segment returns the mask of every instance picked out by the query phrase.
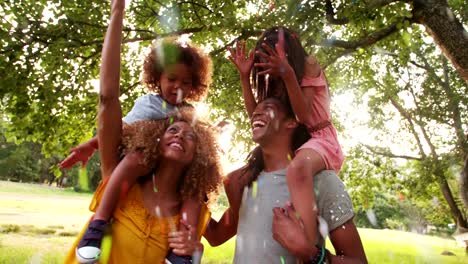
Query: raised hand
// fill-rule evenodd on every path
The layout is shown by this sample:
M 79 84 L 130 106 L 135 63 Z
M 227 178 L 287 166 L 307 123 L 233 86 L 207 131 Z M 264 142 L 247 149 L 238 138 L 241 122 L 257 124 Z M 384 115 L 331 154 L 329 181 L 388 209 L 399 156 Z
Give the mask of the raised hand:
M 256 53 L 263 61 L 259 63 L 255 63 L 254 67 L 258 67 L 263 70 L 257 73 L 260 75 L 269 74 L 275 76 L 283 77 L 289 73 L 293 70 L 289 64 L 286 54 L 284 50 L 284 31 L 281 27 L 278 32 L 278 41 L 275 46 L 275 49 L 272 48 L 265 43 L 262 43 L 262 47 L 265 51 L 257 50 Z
M 60 163 L 59 165 L 61 169 L 67 169 L 71 167 L 77 163 L 80 162 L 82 163 L 82 167 L 86 166 L 86 165 L 90 158 L 93 154 L 96 149 L 93 145 L 88 142 L 86 142 L 74 148 L 70 149 L 71 154 Z
M 125 2 L 128 1 L 128 2 L 131 0 L 112 0 L 111 3 L 111 11 L 121 11 L 125 9 Z
M 238 41 L 236 44 L 235 51 L 233 51 L 231 47 L 228 47 L 230 54 L 229 58 L 231 61 L 237 68 L 241 76 L 249 76 L 253 63 L 253 50 L 249 50 L 249 55 L 250 56 L 246 57 L 245 46 L 245 41 L 242 41 L 240 45 Z

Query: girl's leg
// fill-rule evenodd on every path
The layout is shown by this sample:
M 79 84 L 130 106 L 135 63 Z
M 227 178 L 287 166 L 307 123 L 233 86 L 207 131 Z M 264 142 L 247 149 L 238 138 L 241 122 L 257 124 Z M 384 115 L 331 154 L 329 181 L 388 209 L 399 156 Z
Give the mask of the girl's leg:
M 131 187 L 133 186 L 138 178 L 147 174 L 150 172 L 150 168 L 142 164 L 143 154 L 135 152 L 127 154 L 119 163 L 112 173 L 103 194 L 103 196 L 93 219 L 96 220 L 103 220 L 108 221 L 110 218 L 121 196 L 125 192 Z
M 307 237 L 310 243 L 317 244 L 317 217 L 318 217 L 313 184 L 313 176 L 320 171 L 326 168 L 325 164 L 321 156 L 315 151 L 311 149 L 300 149 L 288 168 L 286 177 L 289 190 L 291 197 L 291 201 L 297 212 L 302 219 Z

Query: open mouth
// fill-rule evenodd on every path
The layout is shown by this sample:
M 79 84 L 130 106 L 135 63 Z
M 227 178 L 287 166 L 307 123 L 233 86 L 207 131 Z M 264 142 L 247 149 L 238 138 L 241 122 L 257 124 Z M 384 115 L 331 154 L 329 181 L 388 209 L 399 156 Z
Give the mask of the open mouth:
M 180 143 L 176 142 L 170 142 L 168 146 L 173 149 L 180 150 L 180 151 L 184 151 L 184 149 Z
M 252 122 L 252 129 L 254 130 L 265 127 L 266 126 L 266 122 L 262 120 L 256 120 Z

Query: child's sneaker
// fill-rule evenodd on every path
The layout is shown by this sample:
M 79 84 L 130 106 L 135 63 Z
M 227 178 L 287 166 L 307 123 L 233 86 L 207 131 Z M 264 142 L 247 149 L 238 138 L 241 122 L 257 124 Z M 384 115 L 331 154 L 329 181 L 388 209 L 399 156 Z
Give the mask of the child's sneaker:
M 104 236 L 105 232 L 108 227 L 108 222 L 103 220 L 92 220 L 89 225 L 81 240 L 80 241 L 76 250 L 76 257 L 79 263 L 92 263 L 96 262 L 99 258 L 101 253 L 101 242 Z
M 181 256 L 174 254 L 171 250 L 170 252 L 166 257 L 166 264 L 192 264 L 192 257 L 190 256 Z

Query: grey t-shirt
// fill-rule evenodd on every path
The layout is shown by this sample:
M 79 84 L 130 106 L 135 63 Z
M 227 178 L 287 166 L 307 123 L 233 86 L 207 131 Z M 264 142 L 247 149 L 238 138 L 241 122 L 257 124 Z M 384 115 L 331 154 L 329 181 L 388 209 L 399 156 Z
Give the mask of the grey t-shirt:
M 295 264 L 297 259 L 272 238 L 272 226 L 273 214 L 272 209 L 275 207 L 282 207 L 290 198 L 286 180 L 286 169 L 272 172 L 261 172 L 257 179 L 257 183 L 244 191 L 240 212 L 238 225 L 234 263 L 238 264 L 253 263 L 251 264 L 290 263 Z M 342 225 L 354 216 L 351 200 L 342 181 L 336 175 L 334 171 L 322 171 L 314 176 L 314 185 L 317 207 L 319 211 L 319 216 L 323 218 L 328 226 L 328 230 L 333 230 Z M 325 243 L 319 234 L 319 244 Z
M 144 120 L 158 120 L 163 119 L 167 117 L 169 113 L 175 110 L 175 106 L 172 105 L 164 101 L 160 95 L 152 94 L 147 94 L 137 98 L 131 111 L 123 118 L 123 122 L 129 124 L 137 121 Z

